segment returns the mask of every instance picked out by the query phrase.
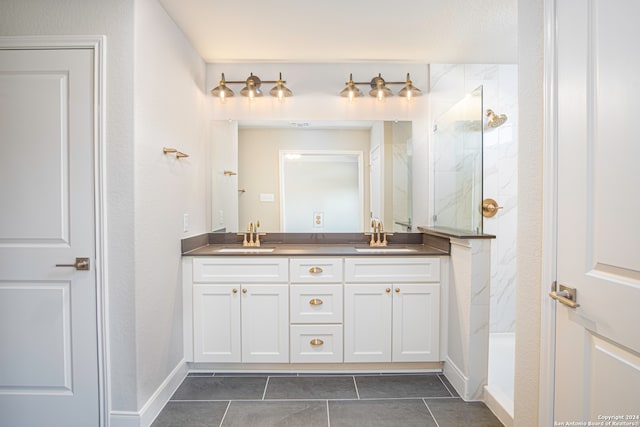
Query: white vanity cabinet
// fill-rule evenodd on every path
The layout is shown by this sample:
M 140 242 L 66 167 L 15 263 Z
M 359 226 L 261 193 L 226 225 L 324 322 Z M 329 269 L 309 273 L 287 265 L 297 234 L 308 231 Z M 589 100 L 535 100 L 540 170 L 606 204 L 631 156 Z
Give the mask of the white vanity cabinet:
M 292 363 L 340 363 L 343 359 L 343 331 L 342 327 L 343 311 L 343 258 L 322 258 L 291 258 L 290 263 L 291 282 L 290 291 L 290 323 L 291 352 L 290 357 Z
M 193 259 L 193 362 L 285 363 L 289 362 L 289 314 L 288 259 L 269 257 L 202 257 Z
M 344 313 L 344 362 L 426 362 L 439 360 L 440 279 L 439 258 L 381 258 L 345 258 Z
M 285 256 L 210 256 L 184 257 L 183 274 L 185 358 L 188 362 L 236 364 L 267 363 L 271 364 L 342 363 L 440 362 L 440 261 L 438 257 L 416 256 L 286 257 Z

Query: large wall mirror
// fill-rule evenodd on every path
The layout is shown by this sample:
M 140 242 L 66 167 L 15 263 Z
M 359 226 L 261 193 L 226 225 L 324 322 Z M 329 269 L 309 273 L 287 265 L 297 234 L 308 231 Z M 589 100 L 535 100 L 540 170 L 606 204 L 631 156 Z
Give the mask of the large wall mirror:
M 401 232 L 412 230 L 412 194 L 413 186 L 412 161 L 412 123 L 408 121 L 335 121 L 329 122 L 215 121 L 212 134 L 213 144 L 212 222 L 214 231 L 234 232 L 246 229 L 248 222 L 260 221 L 262 232 L 360 232 L 369 230 L 372 218 L 382 219 L 387 231 Z

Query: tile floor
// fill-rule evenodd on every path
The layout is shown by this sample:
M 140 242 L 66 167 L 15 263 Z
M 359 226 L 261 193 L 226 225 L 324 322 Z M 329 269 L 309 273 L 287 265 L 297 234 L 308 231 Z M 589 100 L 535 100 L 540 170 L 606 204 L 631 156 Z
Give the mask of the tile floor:
M 151 427 L 353 427 L 361 426 L 372 427 L 455 427 L 465 426 L 484 427 L 503 427 L 499 421 L 482 402 L 465 402 L 461 400 L 443 375 L 435 374 L 374 374 L 350 375 L 316 375 L 219 374 L 189 374 L 154 422 Z

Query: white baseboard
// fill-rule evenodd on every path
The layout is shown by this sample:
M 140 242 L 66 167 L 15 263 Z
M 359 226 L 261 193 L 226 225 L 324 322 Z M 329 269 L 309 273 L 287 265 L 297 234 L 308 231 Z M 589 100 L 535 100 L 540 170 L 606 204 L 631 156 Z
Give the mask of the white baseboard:
M 493 395 L 497 392 L 491 390 L 489 387 L 485 386 L 484 389 L 484 402 L 486 405 L 502 423 L 506 427 L 513 427 L 513 404 L 511 404 L 511 407 L 505 407 L 503 402 L 507 399 L 499 395 Z
M 149 427 L 175 392 L 188 373 L 188 366 L 183 358 L 142 407 L 139 411 L 111 411 L 110 416 L 110 427 Z
M 468 379 L 451 359 L 447 357 L 444 364 L 443 369 L 443 373 L 448 380 L 463 400 L 467 400 L 467 389 Z

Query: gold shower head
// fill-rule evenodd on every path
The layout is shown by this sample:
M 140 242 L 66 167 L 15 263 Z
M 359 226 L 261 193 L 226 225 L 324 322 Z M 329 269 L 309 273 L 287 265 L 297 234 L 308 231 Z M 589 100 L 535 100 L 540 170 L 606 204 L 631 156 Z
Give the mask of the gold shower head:
M 487 108 L 486 115 L 489 118 L 487 122 L 487 126 L 491 128 L 496 128 L 500 126 L 506 122 L 508 118 L 505 114 L 497 115 L 495 114 L 493 110 Z

